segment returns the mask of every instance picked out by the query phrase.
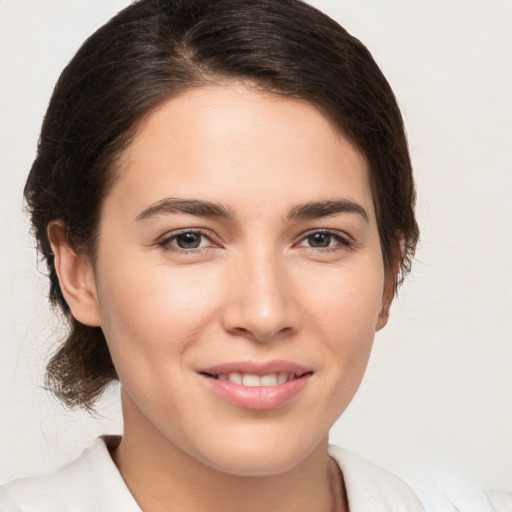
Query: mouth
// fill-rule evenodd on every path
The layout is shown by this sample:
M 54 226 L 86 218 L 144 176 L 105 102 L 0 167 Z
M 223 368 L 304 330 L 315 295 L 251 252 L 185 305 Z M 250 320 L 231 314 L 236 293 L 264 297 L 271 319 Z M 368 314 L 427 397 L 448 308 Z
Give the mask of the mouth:
M 282 372 L 270 373 L 262 375 L 258 375 L 254 373 L 244 373 L 235 371 L 235 372 L 212 374 L 204 372 L 200 372 L 207 377 L 216 380 L 225 381 L 246 387 L 274 387 L 298 379 L 303 378 L 304 376 L 312 374 L 312 372 L 294 373 L 296 372 Z
M 203 369 L 198 372 L 207 386 L 214 394 L 238 408 L 253 410 L 267 410 L 278 409 L 288 403 L 293 403 L 292 400 L 303 392 L 314 373 L 311 369 L 292 363 L 280 361 L 264 363 L 244 362 L 223 364 L 217 366 Z

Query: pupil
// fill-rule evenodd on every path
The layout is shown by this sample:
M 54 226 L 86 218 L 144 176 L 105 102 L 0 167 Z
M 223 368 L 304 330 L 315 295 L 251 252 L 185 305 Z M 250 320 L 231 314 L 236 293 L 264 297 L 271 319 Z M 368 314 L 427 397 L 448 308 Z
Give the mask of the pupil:
M 191 249 L 199 247 L 201 240 L 201 236 L 195 233 L 185 233 L 178 235 L 176 240 L 179 247 L 185 249 Z
M 326 233 L 317 233 L 308 237 L 308 240 L 311 246 L 316 247 L 328 247 L 330 244 L 331 239 L 331 235 Z

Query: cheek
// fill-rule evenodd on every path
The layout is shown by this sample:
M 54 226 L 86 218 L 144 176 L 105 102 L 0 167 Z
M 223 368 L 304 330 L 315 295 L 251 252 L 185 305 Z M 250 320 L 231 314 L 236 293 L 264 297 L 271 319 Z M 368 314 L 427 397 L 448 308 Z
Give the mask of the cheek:
M 210 275 L 209 281 L 205 283 L 202 272 L 195 272 L 191 269 L 171 269 L 162 265 L 150 267 L 132 262 L 128 265 L 119 260 L 116 265 L 103 265 L 108 271 L 98 273 L 98 295 L 103 329 L 118 372 L 122 374 L 134 366 L 154 366 L 155 361 L 168 356 L 176 361 L 176 355 L 184 351 L 197 332 L 202 331 L 213 320 L 218 299 L 215 275 Z
M 330 268 L 319 268 L 307 278 L 302 278 L 301 286 L 305 312 L 314 317 L 316 324 L 322 326 L 329 334 L 326 339 L 332 340 L 338 337 L 344 338 L 348 344 L 352 344 L 357 347 L 360 342 L 360 337 L 366 333 L 372 339 L 382 307 L 384 283 L 384 273 L 381 265 L 369 261 L 365 263 L 334 270 Z
M 304 313 L 308 320 L 306 329 L 317 329 L 310 335 L 323 341 L 316 348 L 322 353 L 322 360 L 327 362 L 330 378 L 337 383 L 332 389 L 333 399 L 337 403 L 345 403 L 351 399 L 363 376 L 369 359 L 376 328 L 382 308 L 382 301 L 384 281 L 382 267 L 374 263 L 338 272 L 326 271 L 324 276 L 318 272 L 308 283 L 304 281 Z

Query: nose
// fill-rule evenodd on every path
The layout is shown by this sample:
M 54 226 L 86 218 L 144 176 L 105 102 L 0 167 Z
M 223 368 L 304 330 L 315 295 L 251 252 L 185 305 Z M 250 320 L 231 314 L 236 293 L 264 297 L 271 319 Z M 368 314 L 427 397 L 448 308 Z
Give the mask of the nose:
M 241 257 L 229 270 L 230 275 L 226 292 L 226 299 L 222 313 L 222 321 L 224 329 L 232 335 L 241 336 L 254 341 L 262 343 L 284 338 L 295 332 L 299 329 L 299 317 L 297 303 L 297 295 L 294 291 L 287 267 L 286 262 L 269 251 L 263 254 L 260 252 L 247 257 Z

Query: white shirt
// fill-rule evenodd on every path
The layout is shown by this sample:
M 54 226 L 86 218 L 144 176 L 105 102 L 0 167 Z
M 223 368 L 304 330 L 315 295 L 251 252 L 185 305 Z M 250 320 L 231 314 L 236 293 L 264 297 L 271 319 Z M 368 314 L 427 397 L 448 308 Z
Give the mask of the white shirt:
M 0 487 L 0 512 L 142 512 L 126 485 L 110 456 L 107 446 L 119 443 L 119 438 L 115 436 L 106 436 L 96 440 L 93 445 L 85 450 L 79 458 L 50 474 L 19 479 Z M 418 499 L 405 483 L 392 474 L 372 463 L 350 452 L 334 446 L 329 446 L 329 454 L 338 464 L 344 477 L 350 512 L 423 512 L 424 510 Z

